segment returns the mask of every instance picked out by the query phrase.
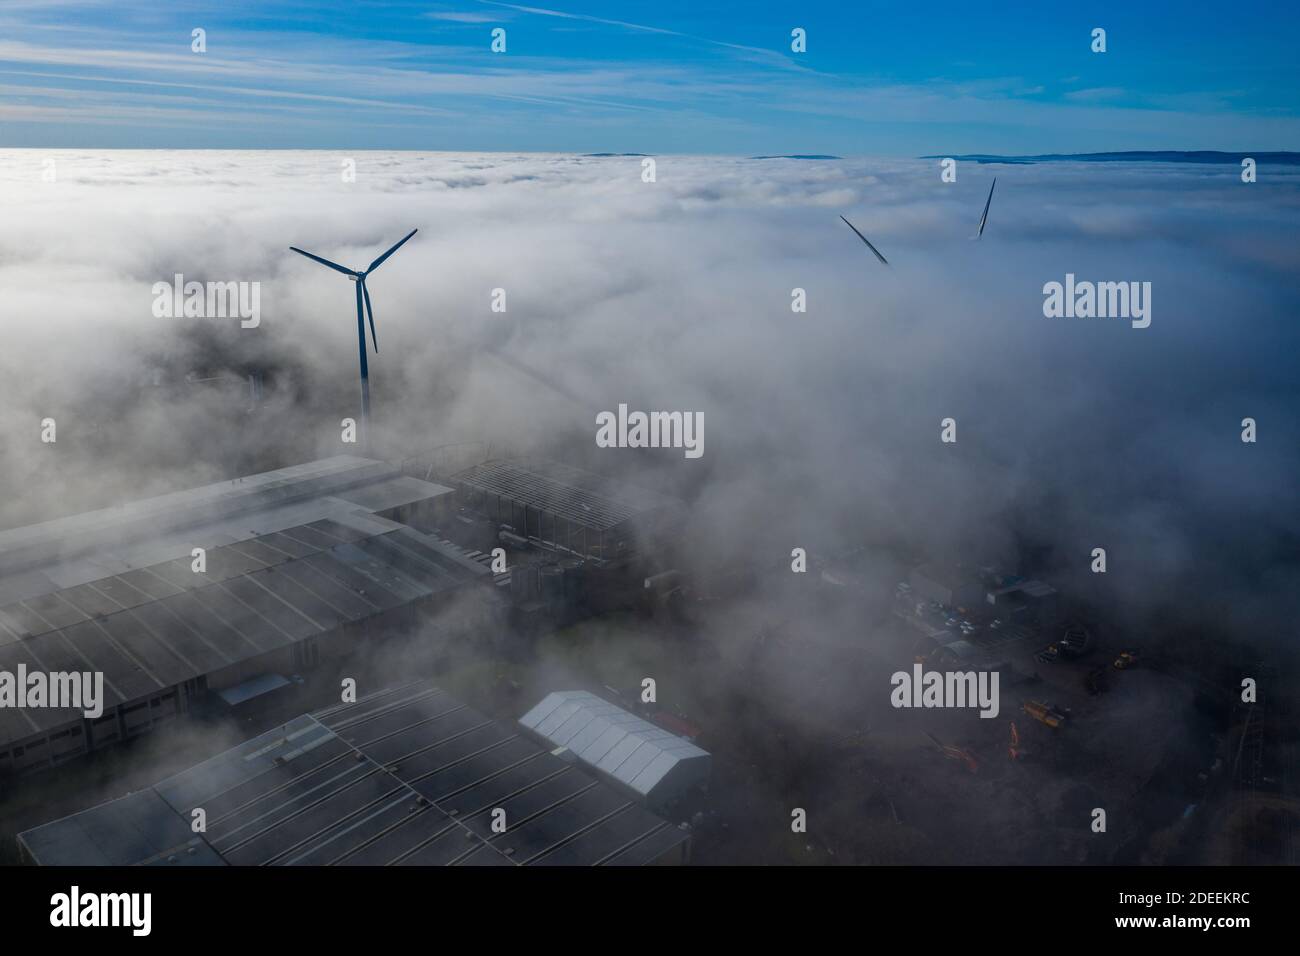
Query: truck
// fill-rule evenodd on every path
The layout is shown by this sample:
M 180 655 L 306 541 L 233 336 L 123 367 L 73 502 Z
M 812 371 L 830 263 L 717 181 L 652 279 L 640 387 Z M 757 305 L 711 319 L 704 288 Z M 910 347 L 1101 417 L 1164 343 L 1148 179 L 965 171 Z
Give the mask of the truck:
M 1059 708 L 1046 702 L 1035 700 L 1027 700 L 1022 705 L 1022 710 L 1028 715 L 1050 727 L 1057 728 L 1063 725 L 1067 718 L 1069 713 L 1067 709 Z

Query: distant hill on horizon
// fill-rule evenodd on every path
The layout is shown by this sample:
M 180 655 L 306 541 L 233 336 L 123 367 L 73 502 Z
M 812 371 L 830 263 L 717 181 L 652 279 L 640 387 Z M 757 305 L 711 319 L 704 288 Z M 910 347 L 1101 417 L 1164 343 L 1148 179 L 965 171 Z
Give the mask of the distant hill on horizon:
M 1246 157 L 1255 159 L 1258 164 L 1300 165 L 1300 152 L 1282 151 L 1252 151 L 1229 152 L 1206 150 L 1187 151 L 1163 150 L 1159 151 L 1136 151 L 1008 156 L 993 154 L 971 154 L 951 156 L 930 155 L 919 157 L 925 159 L 953 158 L 957 160 L 982 163 L 1023 164 L 1070 161 L 1093 162 L 1165 162 L 1207 164 L 1238 164 Z

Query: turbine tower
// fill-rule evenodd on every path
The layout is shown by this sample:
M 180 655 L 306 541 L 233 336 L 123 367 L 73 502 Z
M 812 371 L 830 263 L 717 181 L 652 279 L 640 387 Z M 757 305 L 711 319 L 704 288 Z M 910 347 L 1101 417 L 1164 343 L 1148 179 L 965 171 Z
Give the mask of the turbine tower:
M 369 395 L 368 368 L 365 332 L 365 317 L 369 319 L 372 344 L 376 353 L 378 352 L 373 315 L 370 298 L 366 284 L 366 278 L 391 256 L 419 230 L 414 229 L 376 259 L 362 272 L 351 270 L 324 258 L 295 247 L 290 250 L 346 275 L 356 284 L 356 303 L 361 387 L 363 447 L 369 452 Z

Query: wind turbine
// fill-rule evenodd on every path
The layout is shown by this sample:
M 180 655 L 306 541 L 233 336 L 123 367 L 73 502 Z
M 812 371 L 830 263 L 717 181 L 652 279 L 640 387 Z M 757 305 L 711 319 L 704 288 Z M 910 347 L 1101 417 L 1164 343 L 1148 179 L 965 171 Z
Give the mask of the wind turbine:
M 364 448 L 369 449 L 369 395 L 368 368 L 364 319 L 368 316 L 373 348 L 378 352 L 373 313 L 365 279 L 391 256 L 419 230 L 415 229 L 377 258 L 363 272 L 356 272 L 324 258 L 291 246 L 290 250 L 346 275 L 356 284 L 356 300 L 362 405 L 362 427 Z
M 991 186 L 981 218 L 979 223 L 977 235 L 971 238 L 977 240 L 981 237 L 985 228 L 994 188 L 995 188 L 997 179 L 995 177 Z

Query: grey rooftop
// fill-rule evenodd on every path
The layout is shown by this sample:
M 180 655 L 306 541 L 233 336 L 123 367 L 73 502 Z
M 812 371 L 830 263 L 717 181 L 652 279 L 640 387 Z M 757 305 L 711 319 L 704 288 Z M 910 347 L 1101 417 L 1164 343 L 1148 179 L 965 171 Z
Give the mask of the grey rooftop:
M 0 555 L 55 553 L 54 562 L 32 568 L 19 580 L 5 577 L 0 587 L 0 671 L 103 671 L 106 710 L 440 592 L 490 578 L 490 571 L 445 542 L 374 513 L 451 494 L 448 488 L 401 475 L 384 463 L 342 457 L 251 477 L 229 491 L 225 483 L 143 501 L 124 509 L 93 513 L 4 533 Z M 79 720 L 80 712 L 54 709 L 0 709 L 0 746 Z M 193 572 L 191 548 L 206 547 L 206 573 Z M 79 529 L 106 540 L 91 549 L 78 537 Z M 176 530 L 150 534 L 155 519 Z M 57 555 L 74 551 L 79 555 L 67 561 Z
M 489 719 L 422 680 L 299 718 L 139 792 L 25 832 L 18 839 L 27 855 L 42 865 L 637 865 L 681 857 L 690 836 L 572 764 L 550 754 L 506 724 Z M 206 833 L 190 832 L 194 809 L 206 813 Z M 492 831 L 493 810 L 505 810 L 506 832 Z

